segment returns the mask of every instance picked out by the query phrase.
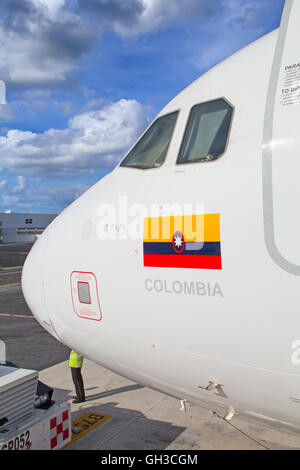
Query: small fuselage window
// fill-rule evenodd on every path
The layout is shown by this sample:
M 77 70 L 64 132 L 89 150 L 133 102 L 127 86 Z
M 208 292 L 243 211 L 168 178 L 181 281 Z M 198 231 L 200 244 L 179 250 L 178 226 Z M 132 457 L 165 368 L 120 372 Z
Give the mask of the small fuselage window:
M 196 105 L 192 108 L 177 161 L 177 164 L 181 164 L 197 162 L 204 162 L 214 160 L 220 157 L 225 151 L 228 139 L 233 113 L 233 108 L 224 98 Z
M 78 282 L 78 295 L 80 303 L 89 304 L 91 304 L 90 290 L 89 285 L 87 282 Z
M 157 119 L 149 128 L 125 158 L 122 162 L 120 166 L 125 167 L 131 167 L 141 169 L 147 169 L 159 167 L 162 165 L 165 160 L 174 129 L 178 114 L 178 112 L 173 112 Z

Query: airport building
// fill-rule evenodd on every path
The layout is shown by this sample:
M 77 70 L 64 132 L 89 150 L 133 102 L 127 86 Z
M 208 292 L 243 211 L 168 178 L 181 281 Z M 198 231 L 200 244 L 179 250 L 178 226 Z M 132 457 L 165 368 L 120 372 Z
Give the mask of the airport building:
M 8 213 L 0 213 L 0 243 L 21 243 L 34 242 L 37 238 L 36 236 L 41 234 L 57 215 L 58 214 L 22 214 L 10 212 Z

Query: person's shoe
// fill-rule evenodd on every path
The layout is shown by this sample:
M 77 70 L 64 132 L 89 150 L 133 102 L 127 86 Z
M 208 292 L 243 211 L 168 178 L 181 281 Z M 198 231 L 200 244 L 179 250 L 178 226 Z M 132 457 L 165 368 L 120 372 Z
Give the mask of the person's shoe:
M 71 402 L 76 404 L 80 403 L 85 402 L 85 398 L 77 398 L 77 397 Z

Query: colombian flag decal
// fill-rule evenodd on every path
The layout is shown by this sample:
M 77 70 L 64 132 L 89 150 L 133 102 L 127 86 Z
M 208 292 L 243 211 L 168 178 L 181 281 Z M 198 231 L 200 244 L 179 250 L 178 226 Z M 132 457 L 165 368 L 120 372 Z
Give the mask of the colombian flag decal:
M 220 234 L 220 214 L 201 214 L 197 215 L 179 216 L 144 218 L 143 244 L 144 254 L 144 267 L 150 267 L 181 268 L 200 269 L 222 269 Z

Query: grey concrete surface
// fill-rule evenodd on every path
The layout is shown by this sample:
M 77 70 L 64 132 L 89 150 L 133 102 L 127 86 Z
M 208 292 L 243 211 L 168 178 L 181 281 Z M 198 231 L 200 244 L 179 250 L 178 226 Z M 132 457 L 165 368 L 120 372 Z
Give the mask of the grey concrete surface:
M 66 450 L 134 450 L 138 449 L 149 450 L 235 450 L 300 449 L 300 436 L 286 431 L 280 431 L 264 425 L 249 421 L 237 416 L 229 423 L 213 415 L 213 411 L 191 404 L 187 404 L 186 412 L 180 411 L 179 401 L 175 399 L 132 382 L 113 373 L 85 359 L 82 371 L 85 384 L 87 398 L 86 402 L 79 404 L 71 404 L 73 420 L 87 412 L 94 412 L 112 416 L 112 418 L 87 434 L 75 443 L 68 446 Z M 54 399 L 59 402 L 71 400 L 74 393 L 74 389 L 67 361 L 40 372 L 40 379 L 55 389 Z
M 6 360 L 14 364 L 19 367 L 30 369 L 39 370 L 49 367 L 62 361 L 68 358 L 69 350 L 56 341 L 47 331 L 42 328 L 32 316 L 28 315 L 12 317 L 2 317 L 0 314 L 0 340 L 4 341 L 6 345 Z M 1 304 L 1 287 L 0 289 L 0 306 Z
M 5 268 L 0 270 L 0 287 L 9 285 L 14 284 L 20 284 L 21 282 L 22 267 L 11 267 L 9 268 Z
M 32 316 L 31 312 L 26 303 L 22 291 L 20 283 L 19 285 L 12 285 L 6 286 L 0 285 L 0 315 L 25 315 Z
M 0 244 L 0 269 L 3 268 L 8 267 L 23 266 L 25 260 L 33 244 L 31 243 L 27 243 L 25 244 Z
M 8 244 L 6 245 L 0 245 L 0 339 L 6 343 L 7 361 L 21 367 L 30 369 L 41 370 L 49 367 L 66 359 L 69 353 L 68 349 L 60 344 L 38 324 L 32 315 L 25 301 L 21 287 L 21 279 L 22 265 L 32 245 L 33 244 Z
M 68 356 L 69 350 L 56 341 L 47 331 L 42 328 L 32 315 L 24 299 L 20 285 L 6 287 L 0 286 L 0 340 L 4 341 L 6 345 L 6 357 L 7 361 L 23 368 L 41 370 L 65 360 Z

